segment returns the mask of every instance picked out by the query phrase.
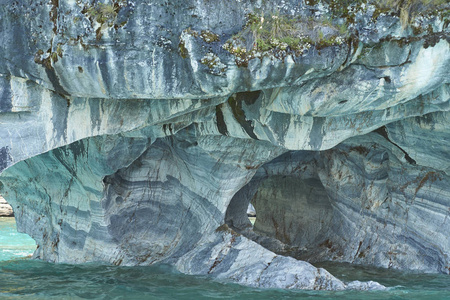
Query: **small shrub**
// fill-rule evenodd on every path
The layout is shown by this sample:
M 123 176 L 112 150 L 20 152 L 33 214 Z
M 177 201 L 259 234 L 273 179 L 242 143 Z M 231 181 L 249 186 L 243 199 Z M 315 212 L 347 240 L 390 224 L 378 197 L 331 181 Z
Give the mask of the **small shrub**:
M 276 13 L 267 15 L 248 14 L 247 18 L 247 22 L 243 30 L 234 36 L 230 42 L 234 46 L 230 48 L 230 44 L 224 47 L 235 55 L 238 51 L 238 48 L 246 47 L 249 54 L 258 54 L 254 52 L 265 52 L 276 49 L 286 51 L 293 51 L 300 54 L 310 48 L 312 44 L 329 45 L 329 41 L 342 43 L 347 35 L 347 28 L 344 24 L 337 28 L 333 25 L 331 20 L 325 19 L 317 21 L 306 19 L 306 20 L 296 17 L 281 15 L 277 11 Z M 335 39 L 337 35 L 330 37 L 319 31 L 316 39 L 310 36 L 315 31 L 314 27 L 320 28 L 322 26 L 330 27 L 336 34 L 344 35 L 344 39 Z M 252 44 L 251 49 L 247 49 L 249 44 Z
M 101 24 L 110 23 L 114 21 L 116 17 L 118 12 L 114 5 L 115 4 L 109 4 L 99 3 L 95 6 L 87 8 L 87 14 L 96 21 Z
M 404 28 L 410 24 L 419 14 L 424 13 L 435 10 L 439 10 L 449 3 L 448 0 L 391 0 L 382 0 L 376 3 L 379 8 L 387 10 L 393 10 L 399 13 L 400 20 Z
M 265 39 L 259 38 L 257 39 L 256 40 L 256 48 L 259 50 L 264 51 L 268 51 L 271 47 L 271 45 L 264 40 Z
M 82 12 L 92 20 L 94 20 L 102 25 L 105 24 L 109 26 L 113 25 L 119 12 L 122 7 L 127 6 L 127 0 L 114 0 L 110 3 L 96 3 L 95 5 L 88 7 L 85 6 Z

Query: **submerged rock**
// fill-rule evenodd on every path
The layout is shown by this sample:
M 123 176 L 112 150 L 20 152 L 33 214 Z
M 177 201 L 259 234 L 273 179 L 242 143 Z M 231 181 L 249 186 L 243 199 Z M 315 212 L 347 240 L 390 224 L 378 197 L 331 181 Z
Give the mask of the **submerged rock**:
M 49 3 L 20 1 L 0 6 L 2 40 L 0 51 L 0 193 L 13 205 L 18 228 L 36 239 L 35 258 L 62 263 L 102 262 L 118 265 L 148 265 L 160 262 L 175 265 L 182 273 L 206 275 L 251 286 L 309 289 L 379 289 L 384 287 L 374 282 L 343 282 L 309 262 L 329 260 L 405 270 L 450 273 L 450 227 L 448 159 L 450 80 L 449 4 L 438 2 L 432 12 L 421 3 L 416 7 L 383 8 L 374 2 L 337 7 L 335 1 L 284 1 L 282 5 L 274 1 L 108 1 L 100 3 L 62 0 Z M 247 218 L 247 208 L 252 201 L 258 213 L 254 229 Z

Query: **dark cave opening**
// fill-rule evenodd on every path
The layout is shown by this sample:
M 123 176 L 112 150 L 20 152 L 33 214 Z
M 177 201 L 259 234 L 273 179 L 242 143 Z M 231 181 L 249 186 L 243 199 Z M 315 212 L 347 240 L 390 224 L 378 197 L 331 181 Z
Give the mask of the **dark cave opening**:
M 276 175 L 268 178 L 261 183 L 257 191 L 251 201 L 259 213 L 258 218 L 253 229 L 253 231 L 263 235 L 275 238 L 284 244 L 291 246 L 290 251 L 297 251 L 291 255 L 299 256 L 313 246 L 321 243 L 326 238 L 332 218 L 332 207 L 329 199 L 323 186 L 319 180 L 314 178 L 304 179 L 293 176 Z
M 226 224 L 243 235 L 275 253 L 309 261 L 319 261 L 323 256 L 323 252 L 329 252 L 330 236 L 332 232 L 333 220 L 335 216 L 333 206 L 325 188 L 319 178 L 316 169 L 316 162 L 312 157 L 312 152 L 301 151 L 296 153 L 288 153 L 261 167 L 250 182 L 234 195 L 228 207 L 225 219 Z M 257 213 L 254 225 L 250 221 L 248 213 L 249 204 L 253 205 Z

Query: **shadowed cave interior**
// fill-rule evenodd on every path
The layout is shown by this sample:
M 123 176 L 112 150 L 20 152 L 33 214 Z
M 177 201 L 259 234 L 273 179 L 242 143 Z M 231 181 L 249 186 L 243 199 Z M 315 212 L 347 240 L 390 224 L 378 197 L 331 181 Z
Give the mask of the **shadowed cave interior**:
M 291 256 L 298 259 L 314 262 L 321 260 L 326 253 L 334 254 L 332 258 L 337 258 L 337 249 L 332 249 L 330 239 L 333 232 L 331 227 L 333 221 L 338 222 L 339 214 L 335 214 L 333 206 L 325 188 L 319 178 L 314 166 L 315 162 L 312 158 L 315 154 L 305 151 L 288 152 L 276 159 L 262 166 L 257 172 L 254 178 L 233 197 L 228 207 L 225 218 L 226 224 L 238 232 L 278 254 Z M 248 218 L 247 209 L 250 202 L 256 210 L 256 221 L 253 227 Z M 287 161 L 298 160 L 293 168 Z

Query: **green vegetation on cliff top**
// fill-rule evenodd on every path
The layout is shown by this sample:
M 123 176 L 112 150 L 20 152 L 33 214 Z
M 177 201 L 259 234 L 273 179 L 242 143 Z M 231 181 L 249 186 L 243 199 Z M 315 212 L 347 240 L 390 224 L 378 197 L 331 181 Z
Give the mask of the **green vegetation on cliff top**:
M 246 65 L 250 59 L 267 55 L 270 51 L 272 55 L 283 57 L 289 52 L 300 56 L 313 46 L 317 49 L 342 44 L 350 39 L 352 34 L 348 28 L 356 22 L 356 17 L 359 12 L 366 11 L 370 6 L 373 12 L 371 17 L 374 22 L 383 14 L 388 14 L 398 16 L 403 28 L 409 27 L 418 16 L 438 15 L 445 18 L 449 18 L 450 3 L 446 0 L 324 0 L 305 0 L 306 4 L 313 7 L 321 3 L 328 9 L 327 17 L 323 16 L 318 18 L 314 17 L 309 18 L 280 15 L 279 11 L 251 13 L 247 15 L 247 21 L 243 29 L 224 44 L 223 48 L 236 56 L 236 64 L 241 65 Z M 418 30 L 417 26 L 411 26 L 415 35 L 428 29 L 422 29 Z
M 329 7 L 333 16 L 346 18 L 348 22 L 353 22 L 357 11 L 363 9 L 369 5 L 374 5 L 376 9 L 373 17 L 374 19 L 383 13 L 390 13 L 398 15 L 404 28 L 411 23 L 419 14 L 423 15 L 432 14 L 440 11 L 447 15 L 449 12 L 449 0 L 305 0 L 305 4 L 312 6 L 316 5 L 321 2 Z

